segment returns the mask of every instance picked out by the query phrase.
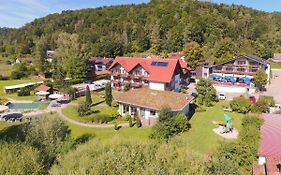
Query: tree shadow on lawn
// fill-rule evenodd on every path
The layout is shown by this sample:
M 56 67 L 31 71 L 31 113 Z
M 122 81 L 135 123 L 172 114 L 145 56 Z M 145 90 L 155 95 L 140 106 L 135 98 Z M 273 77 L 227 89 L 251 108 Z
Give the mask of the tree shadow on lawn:
M 199 106 L 197 104 L 193 103 L 191 103 L 189 108 L 188 119 L 189 120 L 191 120 L 194 114 L 195 114 L 196 108 Z
M 0 141 L 24 141 L 25 139 L 26 132 L 27 126 L 27 124 L 20 124 L 18 125 L 13 125 L 6 128 L 1 131 L 0 132 Z
M 95 137 L 95 135 L 87 133 L 85 134 L 84 134 L 74 140 L 74 143 L 72 144 L 72 148 L 77 148 L 77 146 L 80 146 L 78 145 L 83 144 L 87 142 L 93 138 Z

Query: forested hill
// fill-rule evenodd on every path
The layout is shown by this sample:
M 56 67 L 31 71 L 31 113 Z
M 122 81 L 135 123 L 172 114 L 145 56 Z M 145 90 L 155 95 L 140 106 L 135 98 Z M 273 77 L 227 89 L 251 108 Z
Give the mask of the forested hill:
M 0 30 L 0 52 L 3 58 L 15 59 L 16 56 L 24 56 L 30 54 L 34 54 L 39 39 L 44 40 L 48 43 L 48 49 L 56 49 L 57 39 L 60 33 L 64 32 L 72 34 L 77 33 L 79 42 L 83 46 L 81 52 L 85 52 L 84 55 L 108 56 L 113 57 L 117 55 L 122 55 L 140 52 L 164 53 L 182 51 L 187 43 L 194 41 L 198 43 L 203 51 L 204 57 L 208 59 L 224 60 L 235 54 L 241 54 L 246 53 L 253 54 L 264 57 L 270 57 L 273 52 L 281 51 L 281 13 L 267 13 L 236 5 L 222 5 L 205 2 L 189 0 L 152 0 L 149 4 L 127 5 L 107 7 L 92 9 L 85 9 L 73 11 L 65 11 L 60 14 L 52 14 L 40 19 L 37 19 L 21 28 L 14 30 Z

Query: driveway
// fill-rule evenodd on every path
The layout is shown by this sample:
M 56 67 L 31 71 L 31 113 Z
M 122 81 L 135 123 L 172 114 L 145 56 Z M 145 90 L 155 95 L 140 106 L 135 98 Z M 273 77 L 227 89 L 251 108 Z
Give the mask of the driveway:
M 281 69 L 272 69 L 272 77 L 270 85 L 267 86 L 267 91 L 260 93 L 260 95 L 262 95 L 273 96 L 275 101 L 279 103 L 281 103 Z

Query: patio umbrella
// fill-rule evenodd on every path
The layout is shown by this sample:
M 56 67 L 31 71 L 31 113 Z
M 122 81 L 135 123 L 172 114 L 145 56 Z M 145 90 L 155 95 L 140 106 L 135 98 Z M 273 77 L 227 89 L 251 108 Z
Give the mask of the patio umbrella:
M 231 120 L 231 117 L 229 115 L 225 114 L 224 115 L 224 119 L 225 123 Z
M 52 99 L 56 99 L 63 98 L 63 95 L 59 94 L 53 94 L 49 95 L 49 98 Z
M 6 106 L 0 105 L 0 112 L 1 112 L 5 111 L 9 109 L 8 106 Z
M 41 96 L 47 95 L 51 94 L 50 93 L 46 91 L 41 91 L 34 93 L 37 95 L 41 95 L 39 96 L 43 95 Z

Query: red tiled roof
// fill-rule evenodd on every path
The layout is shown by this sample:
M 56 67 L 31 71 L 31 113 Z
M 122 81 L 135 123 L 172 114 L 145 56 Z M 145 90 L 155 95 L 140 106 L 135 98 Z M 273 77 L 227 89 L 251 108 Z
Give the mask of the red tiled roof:
M 110 71 L 117 63 L 121 66 L 128 72 L 132 71 L 135 67 L 139 65 L 143 67 L 149 74 L 148 80 L 153 81 L 160 82 L 164 82 L 166 83 L 171 82 L 174 73 L 177 66 L 178 65 L 180 66 L 179 60 L 175 59 L 154 59 L 142 58 L 122 57 L 117 57 L 109 68 Z M 166 62 L 169 64 L 168 65 L 164 67 L 160 66 L 151 66 L 152 62 L 155 62 L 153 61 L 162 62 Z
M 272 157 L 267 157 L 266 160 L 266 171 L 267 175 L 280 175 L 279 172 L 278 166 L 277 166 L 281 160 L 281 156 L 270 156 Z
M 105 70 L 101 70 L 103 71 L 96 71 L 95 74 L 98 75 L 104 75 L 111 74 L 111 71 Z
M 261 156 L 265 157 L 276 156 L 281 156 L 281 116 L 280 114 L 263 114 L 264 123 L 263 124 L 261 128 L 261 137 L 260 146 L 258 151 L 258 155 Z
M 38 86 L 35 90 L 38 91 L 47 91 L 51 88 L 50 87 L 43 85 Z

